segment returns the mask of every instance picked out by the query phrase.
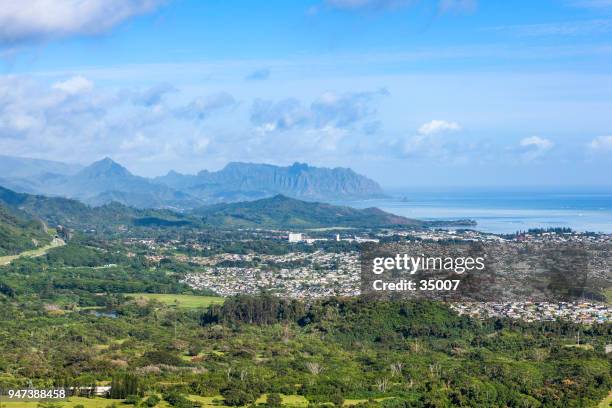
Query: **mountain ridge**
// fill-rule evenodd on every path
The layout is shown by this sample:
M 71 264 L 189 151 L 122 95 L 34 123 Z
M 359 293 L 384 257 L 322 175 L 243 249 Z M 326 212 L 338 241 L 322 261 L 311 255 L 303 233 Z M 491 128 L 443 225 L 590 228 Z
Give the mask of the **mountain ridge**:
M 204 223 L 211 226 L 254 227 L 265 226 L 271 228 L 308 228 L 331 227 L 424 227 L 426 223 L 419 220 L 410 219 L 383 211 L 377 208 L 356 209 L 345 206 L 339 206 L 323 203 L 303 201 L 279 194 L 275 196 L 254 201 L 233 203 L 223 203 L 196 209 L 191 213 L 201 217 Z
M 33 220 L 41 220 L 52 226 L 61 225 L 82 231 L 101 230 L 116 232 L 128 226 L 161 228 L 169 227 L 218 228 L 298 228 L 338 227 L 374 228 L 387 227 L 429 228 L 443 225 L 471 226 L 469 219 L 442 223 L 434 221 L 423 221 L 395 215 L 376 208 L 357 209 L 349 207 L 317 202 L 304 201 L 280 195 L 253 201 L 233 203 L 223 203 L 206 206 L 187 212 L 177 212 L 165 209 L 138 209 L 115 202 L 96 207 L 92 207 L 72 199 L 20 193 L 0 187 L 0 205 L 7 208 L 14 214 L 22 214 Z
M 171 170 L 164 176 L 149 178 L 132 174 L 127 168 L 107 157 L 83 167 L 72 167 L 56 162 L 35 162 L 35 171 L 28 169 L 32 159 L 12 158 L 8 156 L 0 156 L 0 169 L 4 158 L 5 162 L 25 167 L 22 172 L 18 169 L 0 177 L 0 185 L 20 192 L 77 199 L 86 204 L 101 205 L 116 201 L 126 205 L 141 208 L 170 208 L 176 210 L 188 210 L 208 204 L 254 200 L 281 194 L 291 197 L 311 201 L 331 201 L 348 199 L 384 197 L 382 189 L 376 182 L 347 168 L 321 168 L 298 162 L 286 167 L 269 164 L 230 162 L 223 169 L 216 171 L 202 170 L 194 175 L 187 175 Z M 36 170 L 41 169 L 53 170 L 60 169 L 59 173 Z
M 281 194 L 295 198 L 309 200 L 317 200 L 369 198 L 379 198 L 384 196 L 382 188 L 374 181 L 347 168 L 338 167 L 334 168 L 320 168 L 297 162 L 289 166 L 241 162 L 230 162 L 223 169 L 213 172 L 205 170 L 199 172 L 195 175 L 186 175 L 171 171 L 165 176 L 154 178 L 156 182 L 172 187 L 184 189 L 190 194 L 203 199 L 210 198 L 215 202 L 215 197 L 228 192 L 241 193 L 247 197 L 260 198 L 277 194 Z

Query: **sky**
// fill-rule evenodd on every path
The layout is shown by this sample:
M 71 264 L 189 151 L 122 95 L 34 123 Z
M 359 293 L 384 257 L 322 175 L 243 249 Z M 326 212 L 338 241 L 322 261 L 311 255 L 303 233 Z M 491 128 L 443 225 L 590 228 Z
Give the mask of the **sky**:
M 220 169 L 230 161 L 241 161 L 287 165 L 298 162 L 327 167 L 349 167 L 389 187 L 472 187 L 481 186 L 612 187 L 612 0 L 343 0 L 4 0 L 0 13 L 0 154 L 85 164 L 109 156 L 140 176 L 157 176 L 172 169 L 185 173 Z

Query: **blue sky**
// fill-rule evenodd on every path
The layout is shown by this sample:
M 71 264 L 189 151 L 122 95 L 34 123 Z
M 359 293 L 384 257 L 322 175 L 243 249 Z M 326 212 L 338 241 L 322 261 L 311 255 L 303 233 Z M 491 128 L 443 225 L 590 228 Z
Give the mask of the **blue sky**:
M 612 0 L 559 0 L 555 1 L 397 0 L 224 1 L 202 0 L 31 0 L 28 5 L 10 0 L 0 13 L 0 153 L 84 163 L 109 155 L 139 175 L 159 175 L 171 169 L 186 172 L 220 168 L 231 160 L 287 164 L 297 161 L 328 167 L 346 166 L 371 176 L 385 186 L 585 186 L 612 185 Z

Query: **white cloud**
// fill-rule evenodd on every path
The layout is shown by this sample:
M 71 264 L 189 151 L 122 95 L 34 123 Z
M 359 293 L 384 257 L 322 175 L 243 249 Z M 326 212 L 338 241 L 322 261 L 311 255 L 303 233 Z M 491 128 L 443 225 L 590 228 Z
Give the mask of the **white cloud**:
M 612 150 L 612 136 L 599 136 L 592 140 L 588 145 L 591 149 L 599 151 L 605 151 Z
M 553 147 L 553 143 L 548 139 L 543 138 L 536 136 L 524 138 L 520 141 L 520 146 L 523 147 L 528 148 L 532 147 L 542 151 L 548 150 Z
M 518 154 L 520 154 L 524 160 L 529 161 L 538 158 L 543 155 L 552 148 L 554 144 L 551 140 L 537 136 L 532 136 L 521 139 L 519 143 L 519 149 L 517 149 Z
M 327 127 L 348 128 L 376 115 L 376 103 L 380 98 L 389 95 L 385 88 L 373 91 L 340 94 L 333 92 L 325 92 L 313 101 L 309 107 L 304 106 L 300 101 L 294 98 L 290 98 L 276 102 L 258 99 L 254 101 L 251 110 L 251 122 L 257 126 L 257 130 L 263 133 L 278 130 L 287 130 L 301 126 L 310 128 L 321 129 Z
M 441 120 L 432 120 L 421 125 L 417 130 L 416 134 L 404 140 L 402 148 L 403 153 L 410 156 L 418 154 L 422 156 L 431 157 L 447 157 L 451 154 L 451 150 L 457 150 L 456 143 L 450 142 L 443 137 L 444 133 L 461 130 L 461 126 L 456 122 Z
M 409 154 L 409 155 L 415 153 L 420 150 L 424 148 L 424 144 L 426 136 L 422 134 L 417 135 L 413 136 L 408 139 L 404 142 L 403 149 L 404 153 Z
M 157 92 L 142 91 L 100 87 L 91 87 L 86 79 L 77 77 L 53 84 L 44 83 L 25 76 L 0 76 L 0 152 L 11 155 L 45 158 L 86 163 L 102 156 L 111 156 L 121 161 L 134 164 L 143 163 L 153 159 L 174 161 L 179 164 L 202 157 L 211 146 L 216 147 L 215 140 L 226 136 L 221 129 L 211 129 L 208 121 L 201 122 L 202 118 L 215 120 L 215 115 L 222 113 L 222 108 L 233 104 L 234 100 L 229 94 L 220 93 L 201 98 L 185 106 L 166 106 L 167 102 L 163 102 L 164 109 L 151 109 L 150 103 L 158 103 Z M 141 100 L 132 96 L 142 94 L 148 96 Z M 215 138 L 204 135 L 209 133 L 214 134 Z
M 23 42 L 49 39 L 83 34 L 88 35 L 102 33 L 132 17 L 152 11 L 166 0 L 20 0 L 3 0 L 0 9 L 0 44 L 14 44 Z
M 373 92 L 363 92 L 340 94 L 332 92 L 326 92 L 319 96 L 311 105 L 311 111 L 317 126 L 322 127 L 331 125 L 338 127 L 346 127 L 376 114 L 376 103 L 378 99 L 389 95 L 388 91 L 384 88 Z
M 170 93 L 177 92 L 176 88 L 168 83 L 161 83 L 140 91 L 133 92 L 132 97 L 134 103 L 141 104 L 148 107 L 158 107 L 161 103 L 165 96 Z
M 76 76 L 62 82 L 58 82 L 52 85 L 52 88 L 62 91 L 68 94 L 77 94 L 89 91 L 93 88 L 93 83 L 87 79 L 81 76 Z
M 176 111 L 179 115 L 196 119 L 203 120 L 207 118 L 212 113 L 223 109 L 235 107 L 238 103 L 233 96 L 226 92 L 221 92 L 212 94 L 205 97 L 200 97 L 195 99 L 187 106 Z
M 311 116 L 311 112 L 307 109 L 295 98 L 289 98 L 278 102 L 257 99 L 252 103 L 250 118 L 251 122 L 256 126 L 258 131 L 264 133 L 279 130 L 287 130 L 306 123 Z
M 461 127 L 458 123 L 441 120 L 433 120 L 420 126 L 417 132 L 422 135 L 431 135 L 440 133 L 448 131 L 457 131 L 461 129 Z

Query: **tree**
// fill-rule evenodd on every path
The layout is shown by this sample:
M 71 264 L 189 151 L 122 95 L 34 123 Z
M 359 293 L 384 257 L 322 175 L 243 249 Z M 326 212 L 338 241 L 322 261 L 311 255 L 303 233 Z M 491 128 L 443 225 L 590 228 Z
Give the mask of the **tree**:
M 282 404 L 282 400 L 281 396 L 277 393 L 272 393 L 267 396 L 266 404 L 270 407 L 280 407 Z
M 237 388 L 229 388 L 222 391 L 221 393 L 225 400 L 225 404 L 229 406 L 243 406 L 255 402 L 256 396 L 244 390 Z
M 151 395 L 145 399 L 144 402 L 144 403 L 146 406 L 151 408 L 156 406 L 160 401 L 160 398 L 156 395 Z
M 124 403 L 126 404 L 137 405 L 139 404 L 141 400 L 139 396 L 135 395 L 129 395 L 125 398 Z
M 331 402 L 337 407 L 342 407 L 344 404 L 344 397 L 339 393 L 335 393 L 337 394 L 332 395 L 330 399 L 330 403 Z

